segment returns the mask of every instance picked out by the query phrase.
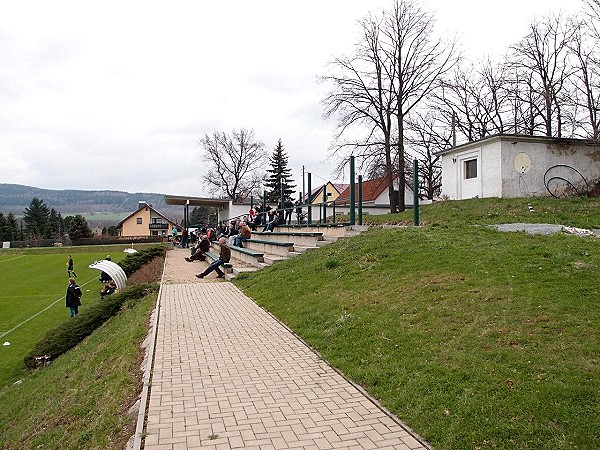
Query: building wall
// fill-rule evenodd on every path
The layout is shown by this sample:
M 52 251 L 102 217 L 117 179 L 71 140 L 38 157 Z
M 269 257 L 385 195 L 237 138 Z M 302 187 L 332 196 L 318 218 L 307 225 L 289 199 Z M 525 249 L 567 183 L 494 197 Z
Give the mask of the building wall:
M 503 141 L 502 146 L 503 164 L 502 177 L 503 181 L 502 192 L 502 197 L 550 196 L 551 192 L 558 196 L 575 193 L 574 189 L 583 192 L 587 189 L 586 180 L 590 187 L 600 178 L 600 146 L 559 144 L 555 142 L 550 143 L 521 141 L 516 139 L 511 141 Z
M 122 224 L 121 231 L 121 236 L 149 236 L 150 211 L 150 207 L 145 207 L 134 214 L 130 217 Z M 141 218 L 141 224 L 136 223 L 138 218 Z
M 145 207 L 139 210 L 125 221 L 123 223 L 121 227 L 120 236 L 148 236 L 152 235 L 163 236 L 167 236 L 171 235 L 173 224 L 149 207 Z M 166 229 L 150 229 L 150 224 L 153 223 L 153 218 L 163 224 L 167 224 Z M 138 224 L 138 219 L 141 219 L 141 224 Z
M 586 183 L 590 188 L 600 179 L 600 145 L 592 145 L 587 141 L 546 139 L 540 137 L 518 136 L 505 136 L 494 138 L 442 154 L 442 196 L 447 196 L 451 199 L 465 199 L 475 197 L 501 197 L 508 198 L 538 196 L 549 196 L 552 192 L 558 196 L 586 191 Z M 466 162 L 477 158 L 477 178 L 466 179 Z
M 328 202 L 333 201 L 338 198 L 339 194 L 340 194 L 329 181 L 325 186 L 325 190 Z M 312 205 L 318 205 L 322 204 L 323 200 L 323 192 L 322 190 L 313 198 Z

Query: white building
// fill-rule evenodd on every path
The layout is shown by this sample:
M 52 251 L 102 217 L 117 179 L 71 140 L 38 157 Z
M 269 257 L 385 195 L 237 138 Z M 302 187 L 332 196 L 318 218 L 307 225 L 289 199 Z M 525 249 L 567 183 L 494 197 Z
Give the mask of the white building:
M 600 180 L 600 141 L 519 135 L 495 135 L 440 152 L 442 159 L 442 196 L 452 199 L 464 199 L 476 197 L 497 197 L 508 198 L 538 196 L 560 196 L 588 193 Z

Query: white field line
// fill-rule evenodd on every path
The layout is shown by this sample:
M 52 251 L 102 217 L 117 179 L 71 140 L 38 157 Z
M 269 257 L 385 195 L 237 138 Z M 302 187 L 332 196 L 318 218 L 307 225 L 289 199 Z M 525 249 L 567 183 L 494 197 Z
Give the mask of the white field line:
M 16 256 L 16 257 L 1 261 L 0 262 L 1 263 L 3 263 L 15 260 L 26 256 L 24 255 L 18 255 L 20 256 Z
M 65 297 L 61 295 L 61 297 L 40 311 L 28 318 L 23 321 L 9 330 L 1 334 L 0 335 L 0 339 L 16 330 L 26 323 L 45 312 L 56 304 L 60 301 L 64 301 Z M 83 287 L 92 282 L 96 280 L 94 278 L 80 286 Z

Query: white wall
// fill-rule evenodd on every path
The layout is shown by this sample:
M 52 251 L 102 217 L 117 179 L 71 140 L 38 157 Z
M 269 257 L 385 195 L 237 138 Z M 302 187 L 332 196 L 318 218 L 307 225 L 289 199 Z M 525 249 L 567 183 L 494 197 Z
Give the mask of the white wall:
M 502 142 L 503 166 L 502 176 L 503 180 L 502 197 L 551 196 L 546 186 L 546 182 L 552 192 L 560 196 L 568 190 L 572 190 L 571 184 L 581 190 L 585 190 L 585 179 L 591 187 L 600 175 L 600 145 L 597 149 L 588 145 L 560 145 L 555 142 L 535 142 L 515 140 Z M 523 161 L 529 162 L 529 167 L 524 167 Z

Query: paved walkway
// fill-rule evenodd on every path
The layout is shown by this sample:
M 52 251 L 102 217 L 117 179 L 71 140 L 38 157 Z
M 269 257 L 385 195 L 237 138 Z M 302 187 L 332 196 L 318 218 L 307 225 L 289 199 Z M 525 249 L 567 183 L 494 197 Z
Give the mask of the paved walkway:
M 168 253 L 160 301 L 160 308 L 144 449 L 288 449 L 427 449 L 401 423 L 326 364 L 283 325 L 247 297 L 230 282 L 215 279 L 214 272 L 202 281 L 192 277 L 207 265 L 201 262 L 188 263 L 183 260 L 188 251 L 177 249 Z

